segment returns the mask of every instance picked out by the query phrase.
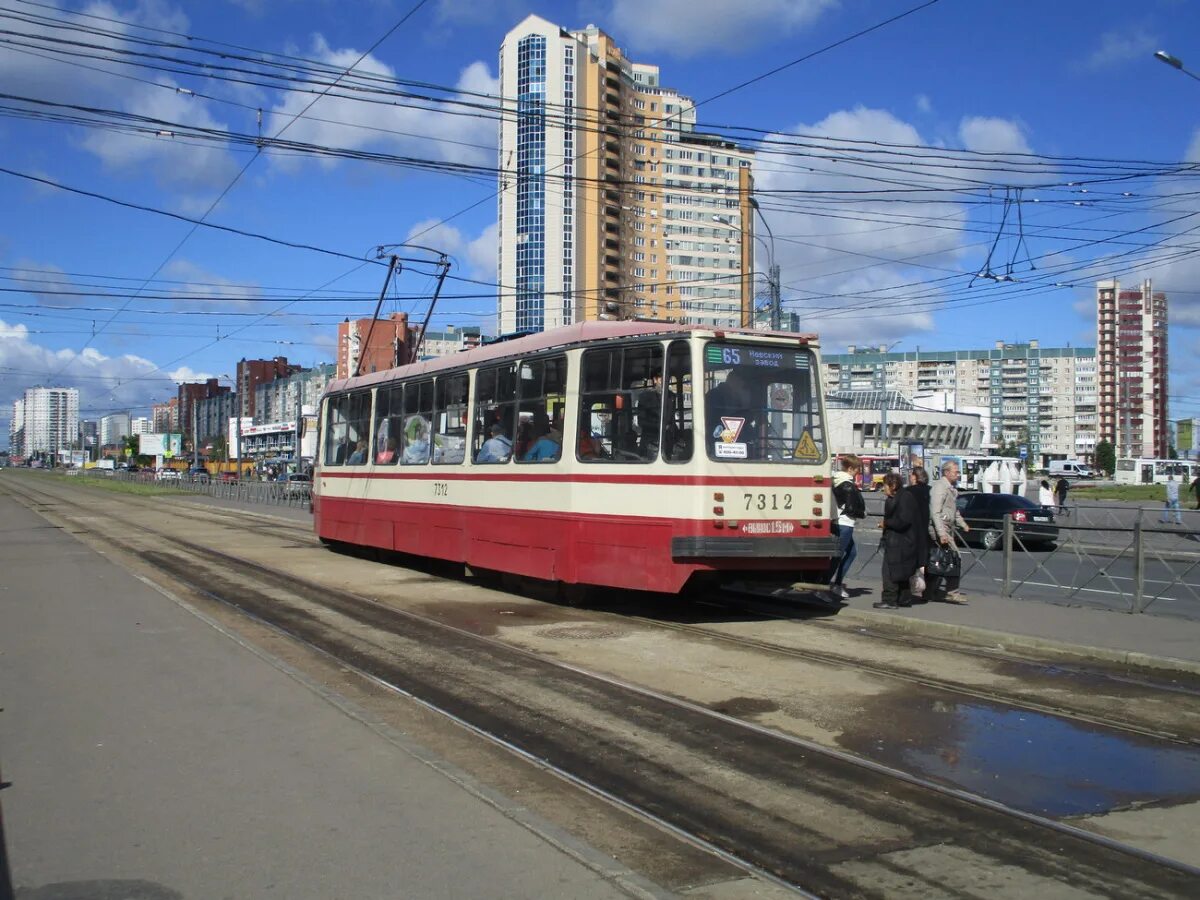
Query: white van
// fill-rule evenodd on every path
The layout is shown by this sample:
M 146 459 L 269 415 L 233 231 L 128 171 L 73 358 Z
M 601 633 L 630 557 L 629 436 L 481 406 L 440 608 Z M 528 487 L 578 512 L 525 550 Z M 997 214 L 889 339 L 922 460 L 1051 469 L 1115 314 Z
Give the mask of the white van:
M 1048 471 L 1050 475 L 1068 478 L 1091 479 L 1095 477 L 1094 471 L 1086 465 L 1073 460 L 1051 460 Z

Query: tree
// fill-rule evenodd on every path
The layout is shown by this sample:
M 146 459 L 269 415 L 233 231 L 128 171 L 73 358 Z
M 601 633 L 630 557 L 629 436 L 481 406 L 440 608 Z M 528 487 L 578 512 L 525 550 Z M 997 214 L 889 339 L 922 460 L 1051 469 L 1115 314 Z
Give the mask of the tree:
M 1095 446 L 1094 457 L 1096 467 L 1111 476 L 1116 467 L 1116 457 L 1114 445 L 1107 441 L 1101 441 Z
M 221 462 L 227 462 L 227 453 L 226 440 L 223 435 L 218 435 L 210 442 L 208 455 L 210 459 Z
M 1168 458 L 1172 460 L 1176 460 L 1180 458 L 1177 450 L 1173 445 L 1168 448 Z
M 136 457 L 139 453 L 139 435 L 128 435 L 123 438 L 124 450 L 124 455 L 131 458 Z

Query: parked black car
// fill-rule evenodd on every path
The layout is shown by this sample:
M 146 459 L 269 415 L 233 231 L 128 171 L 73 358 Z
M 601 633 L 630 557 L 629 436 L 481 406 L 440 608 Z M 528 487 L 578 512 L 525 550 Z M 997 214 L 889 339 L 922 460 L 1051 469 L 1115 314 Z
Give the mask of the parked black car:
M 1010 494 L 969 492 L 960 494 L 957 503 L 959 511 L 971 530 L 965 537 L 969 541 L 976 541 L 989 550 L 1001 548 L 1003 540 L 1004 517 L 1012 518 L 1014 536 L 1024 545 L 1052 543 L 1058 536 L 1058 527 L 1055 523 L 1053 510 L 1021 496 Z

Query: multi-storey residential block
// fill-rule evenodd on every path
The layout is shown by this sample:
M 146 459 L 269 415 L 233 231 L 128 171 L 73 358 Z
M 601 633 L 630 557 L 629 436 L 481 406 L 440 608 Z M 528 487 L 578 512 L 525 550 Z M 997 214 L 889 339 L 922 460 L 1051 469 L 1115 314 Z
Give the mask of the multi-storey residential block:
M 130 421 L 130 435 L 150 434 L 154 433 L 153 428 L 153 419 L 149 417 L 133 417 Z
M 1042 348 L 1037 340 L 1019 344 L 997 342 L 991 350 L 939 350 L 889 353 L 880 348 L 849 347 L 849 353 L 824 355 L 826 383 L 828 390 L 890 390 L 915 398 L 937 394 L 951 398 L 945 408 L 979 411 L 985 424 L 984 444 L 994 448 L 1012 443 L 1026 446 L 1029 458 L 1037 463 L 1055 459 L 1088 459 L 1095 447 L 1097 414 L 1096 356 L 1094 348 Z
M 1168 343 L 1167 296 L 1152 291 L 1152 282 L 1147 278 L 1138 289 L 1122 290 L 1118 280 L 1097 282 L 1097 352 L 1099 387 L 1099 433 L 1113 443 L 1119 456 L 1166 458 L 1168 451 Z
M 570 32 L 533 14 L 506 35 L 499 54 L 502 96 L 516 98 L 516 108 L 501 121 L 498 162 L 500 170 L 498 271 L 500 332 L 537 331 L 586 320 L 645 316 L 714 325 L 750 325 L 752 316 L 752 152 L 727 140 L 696 132 L 693 101 L 660 83 L 659 67 L 630 61 L 607 34 L 593 26 Z
M 99 439 L 102 447 L 114 447 L 120 444 L 130 433 L 131 418 L 129 412 L 119 412 L 104 416 L 99 419 Z
M 285 378 L 300 370 L 299 365 L 289 363 L 286 357 L 277 357 L 270 359 L 242 360 L 237 363 L 237 387 L 235 393 L 238 395 L 241 407 L 240 414 L 245 418 L 254 418 L 256 414 L 257 389 L 260 385 L 272 382 L 278 379 Z
M 364 374 L 389 369 L 408 362 L 411 354 L 412 339 L 406 313 L 393 313 L 389 319 L 348 319 L 338 324 L 338 343 L 336 373 L 338 379 L 350 377 L 356 373 Z
M 420 343 L 419 355 L 422 359 L 442 357 L 480 346 L 484 339 L 478 326 L 461 327 L 449 326 L 443 331 L 428 331 Z
M 21 400 L 16 401 L 10 429 L 10 446 L 15 457 L 44 459 L 50 461 L 58 461 L 63 453 L 78 446 L 79 410 L 79 396 L 76 388 L 50 388 L 36 387 L 26 389 Z
M 302 369 L 286 377 L 256 386 L 256 394 L 254 423 L 258 425 L 294 421 L 304 406 L 314 410 L 326 386 L 337 375 L 334 364 L 322 364 L 309 369 Z
M 195 439 L 195 406 L 200 401 L 232 393 L 232 386 L 220 384 L 218 378 L 210 378 L 203 382 L 179 384 L 176 409 L 179 432 L 183 434 L 185 449 L 190 451 Z
M 151 415 L 154 433 L 181 433 L 179 425 L 179 397 L 174 397 L 164 403 L 152 404 Z

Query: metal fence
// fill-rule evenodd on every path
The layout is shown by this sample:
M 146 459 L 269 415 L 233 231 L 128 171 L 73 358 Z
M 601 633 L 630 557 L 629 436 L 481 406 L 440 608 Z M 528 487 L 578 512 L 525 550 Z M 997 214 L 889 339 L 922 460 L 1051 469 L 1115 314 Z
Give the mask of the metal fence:
M 1007 516 L 993 523 L 1002 538 L 989 549 L 979 543 L 980 529 L 957 536 L 962 560 L 962 579 L 967 590 L 982 589 L 1005 596 L 1071 605 L 1086 605 L 1132 613 L 1154 613 L 1200 619 L 1200 511 L 1193 509 L 1167 510 L 1161 505 L 1152 507 L 1102 503 L 1082 505 L 1072 504 L 1055 516 L 1056 538 L 1050 541 L 1027 534 Z M 878 553 L 864 553 L 861 548 L 854 574 L 871 577 L 865 570 Z
M 87 477 L 113 479 L 125 482 L 151 484 L 228 501 L 301 508 L 308 508 L 311 500 L 311 485 L 304 482 L 286 482 L 218 479 L 205 476 L 190 476 L 186 473 L 181 473 L 179 478 L 163 478 L 152 472 L 115 472 L 96 469 L 86 470 Z

